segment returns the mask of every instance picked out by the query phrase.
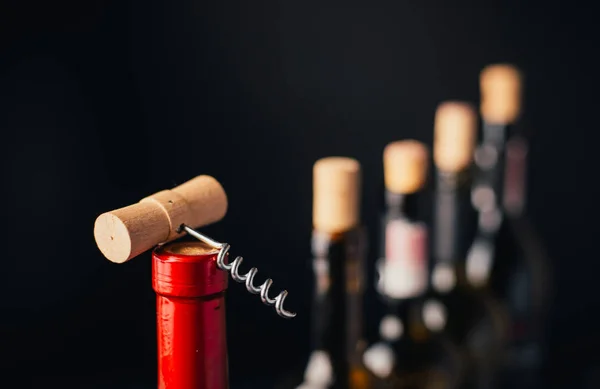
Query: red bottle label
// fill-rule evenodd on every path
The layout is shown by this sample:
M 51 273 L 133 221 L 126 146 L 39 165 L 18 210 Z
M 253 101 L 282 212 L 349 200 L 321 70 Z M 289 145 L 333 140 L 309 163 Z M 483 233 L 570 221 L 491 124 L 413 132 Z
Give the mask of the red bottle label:
M 388 223 L 386 227 L 385 239 L 386 255 L 382 277 L 384 292 L 394 298 L 405 298 L 417 295 L 424 291 L 427 281 L 427 230 L 423 223 L 414 223 L 404 220 L 395 220 Z

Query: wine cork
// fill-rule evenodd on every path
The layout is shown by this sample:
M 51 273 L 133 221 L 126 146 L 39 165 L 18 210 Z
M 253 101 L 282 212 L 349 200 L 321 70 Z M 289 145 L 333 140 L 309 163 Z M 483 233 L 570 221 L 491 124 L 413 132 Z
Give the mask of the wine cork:
M 390 192 L 400 194 L 410 194 L 422 189 L 426 181 L 429 154 L 428 149 L 423 143 L 415 140 L 405 140 L 390 143 L 385 147 L 383 156 L 384 170 L 384 180 L 386 189 Z
M 347 231 L 358 225 L 360 217 L 361 177 L 361 168 L 359 162 L 354 159 L 342 157 L 329 157 L 318 160 L 313 167 L 313 225 L 314 229 L 321 232 L 333 234 Z
M 186 242 L 176 242 L 170 243 L 160 247 L 166 253 L 181 255 L 197 256 L 214 254 L 218 253 L 219 249 L 214 248 L 203 242 L 198 241 Z
M 159 244 L 173 240 L 184 234 L 178 230 L 182 224 L 196 228 L 219 221 L 224 217 L 227 209 L 227 197 L 220 183 L 212 177 L 205 175 L 201 175 L 171 190 L 164 190 L 142 199 L 139 203 L 101 214 L 95 221 L 94 234 L 97 245 L 104 256 L 111 261 L 117 263 L 123 263 Z
M 486 122 L 498 124 L 509 124 L 514 122 L 520 113 L 521 107 L 522 78 L 518 69 L 512 65 L 504 64 L 495 64 L 484 68 L 480 75 L 480 82 L 481 104 L 480 108 L 482 117 Z
M 446 172 L 458 172 L 464 169 L 471 163 L 476 140 L 477 128 L 477 114 L 475 108 L 471 104 L 464 102 L 453 101 L 451 102 L 445 102 L 439 105 L 436 112 L 434 126 L 434 138 L 433 147 L 434 161 L 438 170 Z

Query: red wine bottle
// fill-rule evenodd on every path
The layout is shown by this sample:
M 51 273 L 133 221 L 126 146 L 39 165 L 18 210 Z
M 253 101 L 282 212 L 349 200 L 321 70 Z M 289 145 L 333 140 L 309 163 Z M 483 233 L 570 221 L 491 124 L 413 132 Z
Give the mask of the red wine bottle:
M 465 264 L 468 251 L 474 237 L 477 225 L 477 214 L 470 202 L 473 152 L 477 133 L 477 112 L 470 103 L 456 101 L 448 101 L 439 105 L 435 115 L 434 144 L 435 179 L 433 193 L 434 210 L 433 225 L 432 264 L 433 268 L 430 294 L 441 301 L 447 307 L 448 313 L 446 331 L 461 347 L 466 359 L 467 379 L 465 386 L 471 388 L 493 388 L 497 378 L 497 357 L 503 345 L 506 322 L 506 314 L 501 304 L 484 290 L 475 290 L 468 284 Z
M 442 332 L 445 322 L 445 310 L 440 303 L 425 300 L 428 280 L 427 227 L 421 217 L 423 190 L 426 182 L 429 153 L 425 145 L 413 140 L 389 143 L 384 152 L 385 192 L 386 208 L 383 218 L 381 258 L 377 263 L 377 289 L 383 308 L 383 313 L 379 321 L 379 337 L 364 354 L 364 363 L 378 380 L 373 383 L 373 388 L 459 388 L 462 377 L 462 362 L 456 345 Z

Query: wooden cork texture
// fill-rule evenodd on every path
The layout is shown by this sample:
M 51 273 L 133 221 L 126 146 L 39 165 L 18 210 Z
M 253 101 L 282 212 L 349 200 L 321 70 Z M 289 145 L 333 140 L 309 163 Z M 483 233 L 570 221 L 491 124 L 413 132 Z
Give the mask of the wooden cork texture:
M 333 234 L 345 232 L 359 225 L 360 214 L 361 186 L 362 180 L 360 163 L 354 159 L 343 157 L 328 157 L 318 160 L 313 167 L 313 226 L 315 230 L 326 233 Z
M 484 68 L 480 75 L 480 82 L 481 104 L 480 108 L 481 114 L 484 120 L 489 123 L 500 124 L 509 124 L 515 122 L 519 115 L 521 110 L 522 88 L 522 76 L 519 70 L 514 66 L 507 64 L 495 64 Z
M 174 239 L 180 235 L 177 230 L 183 224 L 187 224 L 186 221 L 189 220 L 189 215 L 191 212 L 190 206 L 184 197 L 171 190 L 164 190 L 141 200 L 140 203 L 150 203 L 161 209 L 165 214 L 169 224 L 169 232 L 167 237 L 162 240 L 167 241 Z
M 393 193 L 402 194 L 409 194 L 421 190 L 426 183 L 429 153 L 427 146 L 423 143 L 415 140 L 405 140 L 390 143 L 385 147 L 383 155 L 384 173 L 384 179 L 386 190 Z
M 199 227 L 221 220 L 225 216 L 227 209 L 227 197 L 223 188 L 219 182 L 213 177 L 206 175 L 201 175 L 182 184 L 170 190 L 183 197 L 190 207 L 189 218 L 188 225 Z
M 169 234 L 169 219 L 162 209 L 151 203 L 138 203 L 100 215 L 95 221 L 94 232 L 96 243 L 103 255 L 112 262 L 121 263 L 130 259 L 153 247 L 157 243 L 163 241 Z
M 449 101 L 439 105 L 436 111 L 434 126 L 433 159 L 436 166 L 440 171 L 449 172 L 458 172 L 468 167 L 473 159 L 473 154 L 476 141 L 477 131 L 477 113 L 473 105 L 465 102 L 453 101 Z
M 178 228 L 183 224 L 196 228 L 216 222 L 222 219 L 225 215 L 228 203 L 226 194 L 219 182 L 210 176 L 201 175 L 171 190 L 164 190 L 142 199 L 139 203 L 105 213 L 99 216 L 96 220 L 94 228 L 94 235 L 98 247 L 105 257 L 114 263 L 123 263 L 152 248 L 158 244 L 168 242 L 182 235 Z
M 167 253 L 174 254 L 195 256 L 202 255 L 213 254 L 218 252 L 219 250 L 214 248 L 210 246 L 205 243 L 198 241 L 191 242 L 172 242 L 167 244 L 162 247 L 162 250 Z

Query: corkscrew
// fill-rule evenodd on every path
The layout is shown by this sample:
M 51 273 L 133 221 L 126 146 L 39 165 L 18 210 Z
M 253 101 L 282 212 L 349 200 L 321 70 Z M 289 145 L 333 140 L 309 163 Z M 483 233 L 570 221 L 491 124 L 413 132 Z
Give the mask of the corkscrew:
M 274 280 L 268 278 L 264 283 L 257 287 L 254 283 L 254 279 L 258 271 L 256 267 L 251 268 L 246 274 L 240 275 L 239 268 L 244 259 L 238 255 L 231 263 L 227 264 L 225 260 L 230 247 L 229 243 L 224 243 L 218 242 L 210 238 L 183 224 L 178 230 L 187 232 L 191 236 L 220 251 L 217 257 L 217 266 L 220 270 L 225 271 L 230 273 L 233 280 L 239 283 L 245 283 L 247 290 L 252 294 L 256 294 L 260 295 L 261 300 L 265 305 L 274 306 L 276 311 L 279 316 L 288 319 L 295 317 L 296 313 L 285 310 L 284 306 L 284 302 L 288 294 L 288 290 L 283 290 L 274 298 L 269 297 L 268 292 Z

